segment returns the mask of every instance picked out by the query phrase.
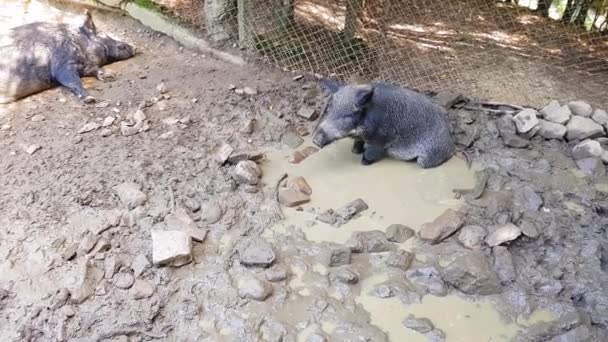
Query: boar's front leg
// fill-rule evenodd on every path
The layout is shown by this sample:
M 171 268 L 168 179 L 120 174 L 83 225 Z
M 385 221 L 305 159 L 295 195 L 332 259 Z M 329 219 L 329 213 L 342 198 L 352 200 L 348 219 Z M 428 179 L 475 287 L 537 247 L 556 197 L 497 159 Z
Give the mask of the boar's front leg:
M 364 150 L 363 155 L 361 162 L 364 165 L 370 165 L 378 161 L 384 157 L 385 155 L 385 151 L 383 146 L 379 145 L 366 144 L 365 148 L 365 152 Z
M 81 100 L 85 103 L 91 103 L 95 102 L 95 98 L 89 95 L 84 89 L 81 82 L 80 76 L 76 68 L 69 65 L 63 65 L 59 67 L 53 72 L 53 76 L 54 80 L 71 91 L 74 94 Z
M 355 154 L 360 154 L 364 153 L 365 149 L 365 142 L 361 139 L 359 139 L 355 138 L 354 141 L 351 151 Z

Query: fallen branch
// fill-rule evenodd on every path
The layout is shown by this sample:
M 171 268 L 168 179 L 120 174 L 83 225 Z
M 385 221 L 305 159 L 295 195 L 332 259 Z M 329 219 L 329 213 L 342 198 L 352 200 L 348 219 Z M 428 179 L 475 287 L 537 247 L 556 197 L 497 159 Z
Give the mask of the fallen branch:
M 278 179 L 278 180 L 275 185 L 273 197 L 274 197 L 276 205 L 277 205 L 279 215 L 281 220 L 285 219 L 284 213 L 283 213 L 281 205 L 279 201 L 279 195 L 278 197 L 280 184 L 288 177 L 288 173 L 283 173 Z
M 483 102 L 473 101 L 462 107 L 463 109 L 475 111 L 478 110 L 486 112 L 493 114 L 498 114 L 518 112 L 526 108 L 521 106 L 512 104 L 496 102 Z

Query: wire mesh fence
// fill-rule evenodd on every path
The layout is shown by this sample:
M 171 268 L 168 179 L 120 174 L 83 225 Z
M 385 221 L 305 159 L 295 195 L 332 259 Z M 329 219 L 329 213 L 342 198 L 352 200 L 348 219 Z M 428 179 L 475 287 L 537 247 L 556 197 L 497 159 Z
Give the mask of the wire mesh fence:
M 608 82 L 608 0 L 520 0 L 516 1 L 466 0 L 204 0 L 155 0 L 197 26 L 205 29 L 213 41 L 239 41 L 240 45 L 271 63 L 290 70 L 334 75 L 341 79 L 383 80 L 431 91 L 456 90 L 479 96 L 538 105 L 550 97 L 573 98 L 582 96 L 597 104 L 606 105 L 604 93 Z

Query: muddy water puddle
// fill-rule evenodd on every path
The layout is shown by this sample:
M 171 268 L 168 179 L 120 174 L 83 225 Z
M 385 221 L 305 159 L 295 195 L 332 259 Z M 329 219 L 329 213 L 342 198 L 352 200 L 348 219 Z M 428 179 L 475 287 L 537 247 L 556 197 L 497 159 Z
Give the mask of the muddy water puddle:
M 414 163 L 386 160 L 370 166 L 361 166 L 360 156 L 350 153 L 351 141 L 343 140 L 312 155 L 299 164 L 290 164 L 289 160 L 292 150 L 267 153 L 268 162 L 262 165 L 267 186 L 272 187 L 284 172 L 290 177 L 301 176 L 305 178 L 313 190 L 310 202 L 302 206 L 301 212 L 291 208 L 282 208 L 286 219 L 273 227 L 271 233 L 286 234 L 291 227 L 302 230 L 308 240 L 316 242 L 331 242 L 344 243 L 354 231 L 383 230 L 390 224 L 404 224 L 417 231 L 422 223 L 431 221 L 447 209 L 458 208 L 462 203 L 453 196 L 453 188 L 472 188 L 474 184 L 474 171 L 467 169 L 465 162 L 458 158 L 453 158 L 439 168 L 424 170 Z M 390 341 L 427 341 L 427 337 L 405 328 L 401 322 L 409 315 L 429 319 L 446 334 L 447 341 L 508 341 L 524 327 L 539 320 L 549 320 L 553 317 L 548 313 L 541 310 L 527 319 L 521 318 L 515 323 L 506 323 L 490 302 L 471 302 L 454 295 L 445 297 L 425 296 L 420 304 L 406 306 L 397 298 L 382 299 L 368 295 L 374 286 L 388 279 L 386 274 L 374 274 L 362 280 L 356 302 L 370 314 L 371 323 L 387 333 Z M 328 209 L 335 209 L 357 198 L 363 199 L 370 207 L 359 216 L 338 228 L 315 220 L 316 215 Z M 306 280 L 310 278 L 302 270 L 294 269 L 295 279 L 289 284 L 300 297 L 310 295 L 305 286 L 315 286 Z M 400 246 L 407 249 L 411 246 L 407 243 Z

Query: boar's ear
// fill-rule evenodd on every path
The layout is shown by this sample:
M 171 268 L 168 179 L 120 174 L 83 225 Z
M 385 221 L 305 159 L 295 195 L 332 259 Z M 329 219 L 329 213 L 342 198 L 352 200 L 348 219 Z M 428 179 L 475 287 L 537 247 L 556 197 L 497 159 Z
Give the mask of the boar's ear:
M 338 81 L 337 81 L 324 78 L 320 80 L 321 87 L 325 90 L 333 94 L 337 92 L 342 86 Z
M 86 9 L 84 14 L 85 16 L 84 23 L 83 21 L 82 28 L 83 28 L 90 31 L 94 33 L 96 33 L 96 27 L 92 17 L 91 11 L 88 9 Z
M 372 98 L 374 92 L 374 88 L 370 85 L 362 85 L 357 87 L 355 94 L 355 99 L 356 103 L 359 108 L 364 108 L 368 105 Z

